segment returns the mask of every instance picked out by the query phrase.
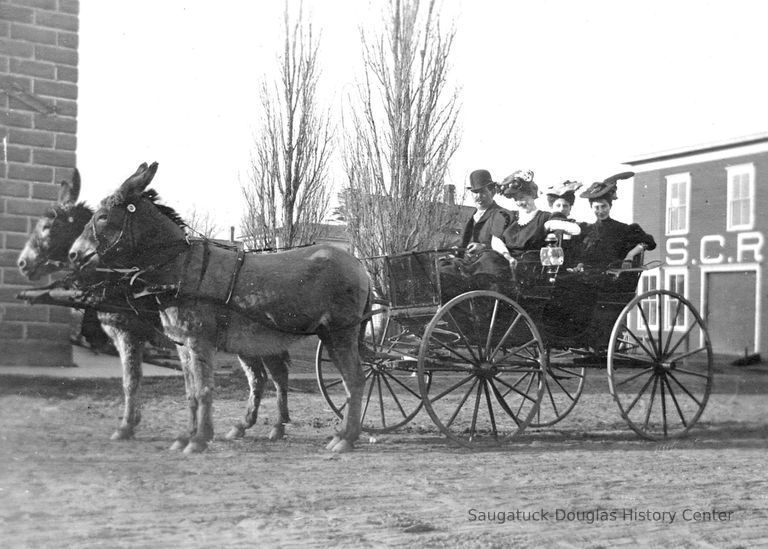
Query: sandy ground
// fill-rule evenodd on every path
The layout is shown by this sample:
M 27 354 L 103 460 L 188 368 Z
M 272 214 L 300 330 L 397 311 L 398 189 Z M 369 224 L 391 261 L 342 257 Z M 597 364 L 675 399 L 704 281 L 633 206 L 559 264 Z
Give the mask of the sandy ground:
M 242 441 L 215 440 L 206 454 L 187 456 L 169 450 L 173 436 L 184 429 L 185 415 L 182 381 L 177 377 L 145 379 L 143 421 L 133 442 L 110 442 L 122 401 L 119 379 L 50 379 L 0 375 L 0 534 L 3 547 L 372 547 L 385 546 L 430 547 L 747 547 L 768 546 L 768 368 L 719 367 L 711 402 L 699 424 L 688 439 L 663 443 L 641 441 L 621 422 L 600 371 L 590 372 L 587 388 L 574 412 L 555 428 L 527 432 L 520 440 L 493 451 L 475 452 L 447 445 L 424 412 L 398 433 L 361 440 L 355 453 L 334 456 L 323 449 L 336 421 L 308 376 L 293 380 L 289 397 L 293 422 L 284 441 L 272 443 L 265 440 L 274 411 L 274 393 L 264 400 L 258 425 Z M 246 389 L 238 374 L 218 377 L 215 423 L 219 437 L 240 416 Z

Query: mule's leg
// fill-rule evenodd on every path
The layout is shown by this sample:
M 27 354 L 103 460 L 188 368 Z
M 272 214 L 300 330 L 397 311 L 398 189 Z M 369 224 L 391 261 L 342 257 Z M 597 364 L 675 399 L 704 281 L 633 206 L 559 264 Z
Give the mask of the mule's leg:
M 238 355 L 238 359 L 248 381 L 249 387 L 249 397 L 244 419 L 236 423 L 227 434 L 225 438 L 229 440 L 243 438 L 246 430 L 255 424 L 263 392 L 267 379 L 267 375 L 263 365 L 261 357 L 245 357 Z
M 197 401 L 195 397 L 194 382 L 191 365 L 191 356 L 190 349 L 185 346 L 177 346 L 177 350 L 181 365 L 185 386 L 185 390 L 188 407 L 188 428 L 186 432 L 182 433 L 176 437 L 171 447 L 171 450 L 183 450 L 188 445 L 190 438 L 197 432 Z
M 352 450 L 354 443 L 360 435 L 361 427 L 362 398 L 365 384 L 365 380 L 360 360 L 358 339 L 359 333 L 359 327 L 353 327 L 320 336 L 343 379 L 347 394 L 347 407 L 340 429 L 326 447 L 329 450 L 336 452 L 344 452 Z
M 119 354 L 121 360 L 124 397 L 124 406 L 123 415 L 119 427 L 111 436 L 111 440 L 125 440 L 133 438 L 135 430 L 141 419 L 140 389 L 142 377 L 142 371 L 143 351 L 145 339 L 128 331 L 104 324 L 104 330 L 112 340 Z
M 189 367 L 194 388 L 193 399 L 196 404 L 196 431 L 192 436 L 184 450 L 185 454 L 202 452 L 207 448 L 207 444 L 213 439 L 214 432 L 212 416 L 213 408 L 214 378 L 214 367 L 215 345 L 202 337 L 197 337 L 194 342 L 189 345 Z
M 271 355 L 263 358 L 264 365 L 269 372 L 276 390 L 277 402 L 277 417 L 269 434 L 269 440 L 274 441 L 283 438 L 285 434 L 285 424 L 290 422 L 287 400 L 288 378 L 288 373 L 291 362 L 288 351 L 284 351 L 276 355 Z

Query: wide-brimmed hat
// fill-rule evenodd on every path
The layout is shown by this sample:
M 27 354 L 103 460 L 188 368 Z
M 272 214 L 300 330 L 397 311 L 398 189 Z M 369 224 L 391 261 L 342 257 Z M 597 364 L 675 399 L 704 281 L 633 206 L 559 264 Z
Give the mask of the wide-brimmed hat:
M 517 170 L 510 175 L 504 178 L 501 184 L 502 193 L 507 197 L 512 198 L 516 198 L 522 195 L 526 195 L 536 197 L 538 196 L 538 187 L 534 181 L 534 172 L 531 170 Z
M 545 192 L 548 201 L 551 206 L 556 200 L 561 198 L 565 200 L 570 204 L 573 205 L 575 201 L 575 192 L 582 187 L 582 182 L 567 180 L 561 183 L 553 185 L 547 188 Z
M 630 178 L 634 176 L 634 172 L 622 172 L 611 176 L 600 182 L 595 182 L 585 191 L 580 194 L 580 197 L 592 200 L 603 199 L 607 200 L 611 202 L 617 199 L 616 189 L 618 181 Z
M 482 169 L 472 171 L 469 177 L 470 185 L 466 187 L 472 192 L 478 192 L 483 189 L 496 184 L 493 180 L 489 171 Z

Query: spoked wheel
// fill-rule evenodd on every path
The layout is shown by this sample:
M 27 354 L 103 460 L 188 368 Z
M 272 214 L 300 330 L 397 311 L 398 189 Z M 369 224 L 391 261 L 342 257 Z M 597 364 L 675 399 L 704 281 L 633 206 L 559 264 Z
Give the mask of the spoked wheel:
M 586 375 L 586 367 L 572 362 L 582 357 L 567 350 L 548 349 L 547 374 L 544 379 L 544 389 L 540 405 L 529 426 L 533 428 L 552 426 L 566 417 L 574 408 L 583 391 Z
M 704 322 L 692 304 L 682 296 L 666 290 L 654 290 L 636 297 L 623 309 L 612 330 L 608 349 L 607 368 L 610 391 L 620 410 L 622 416 L 633 430 L 643 437 L 654 440 L 680 437 L 686 434 L 698 420 L 704 410 L 711 390 L 713 375 L 713 357 L 710 340 Z
M 425 408 L 436 425 L 448 438 L 466 447 L 494 445 L 520 434 L 534 417 L 543 393 L 546 355 L 542 340 L 534 323 L 520 305 L 502 294 L 483 290 L 468 292 L 452 299 L 437 311 L 424 332 L 418 359 L 420 389 Z M 432 383 L 426 384 L 430 374 Z
M 378 305 L 367 325 L 361 356 L 366 383 L 363 395 L 362 412 L 362 429 L 371 433 L 386 433 L 407 424 L 422 407 L 417 370 L 417 355 L 420 339 L 390 317 L 388 307 Z M 343 418 L 347 403 L 347 391 L 340 375 L 322 342 L 319 342 L 316 354 L 316 374 L 320 390 L 332 410 L 339 418 Z M 426 373 L 426 386 L 430 383 L 430 374 Z

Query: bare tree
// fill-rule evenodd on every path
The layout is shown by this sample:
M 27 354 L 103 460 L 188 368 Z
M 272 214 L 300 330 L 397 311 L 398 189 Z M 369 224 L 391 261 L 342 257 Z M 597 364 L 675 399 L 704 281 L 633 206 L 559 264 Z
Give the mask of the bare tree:
M 448 62 L 455 33 L 453 29 L 445 32 L 441 29 L 435 0 L 390 0 L 384 30 L 371 41 L 361 28 L 363 50 L 364 76 L 357 86 L 349 116 L 344 121 L 347 140 L 343 153 L 347 183 L 340 200 L 354 250 L 361 257 L 440 247 L 453 236 L 446 228 L 456 221 L 457 208 L 445 207 L 441 200 L 449 163 L 458 146 L 458 102 L 456 89 L 450 90 L 447 82 Z
M 220 227 L 216 223 L 214 218 L 211 212 L 199 210 L 197 207 L 193 207 L 185 217 L 186 224 L 189 228 L 194 236 L 201 236 L 207 238 L 212 238 L 220 231 Z
M 246 209 L 241 225 L 242 232 L 248 245 L 258 248 L 287 247 L 309 243 L 322 234 L 322 224 L 328 210 L 329 196 L 326 187 L 332 137 L 328 116 L 318 111 L 317 86 L 320 74 L 318 63 L 319 40 L 313 35 L 312 25 L 304 20 L 303 6 L 299 4 L 299 13 L 295 22 L 291 22 L 287 1 L 284 12 L 284 41 L 279 70 L 279 78 L 271 82 L 264 79 L 260 92 L 260 99 L 263 117 L 256 134 L 248 180 L 241 187 Z

